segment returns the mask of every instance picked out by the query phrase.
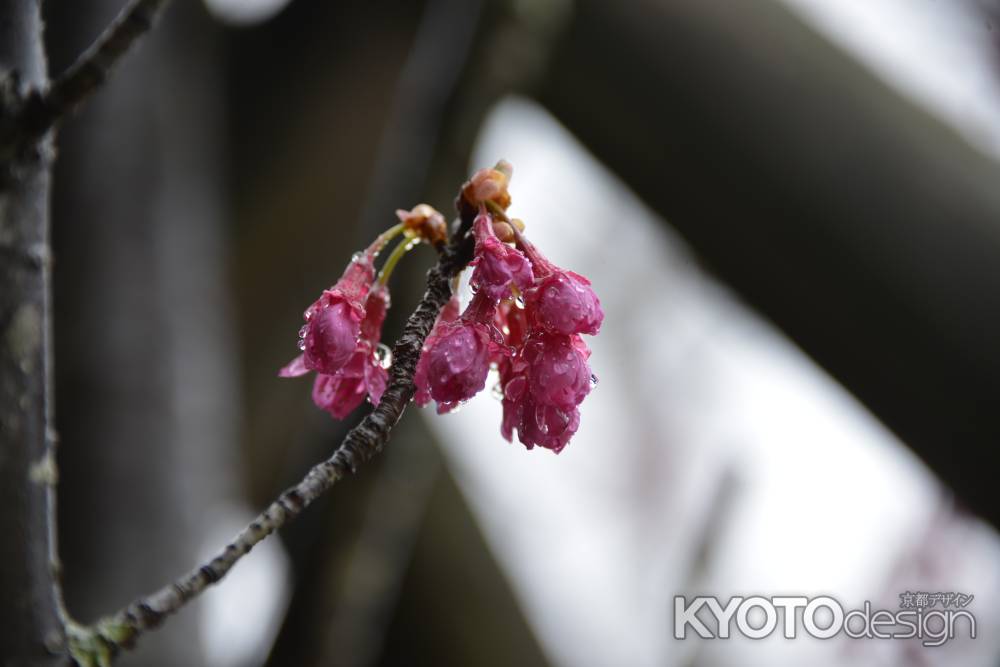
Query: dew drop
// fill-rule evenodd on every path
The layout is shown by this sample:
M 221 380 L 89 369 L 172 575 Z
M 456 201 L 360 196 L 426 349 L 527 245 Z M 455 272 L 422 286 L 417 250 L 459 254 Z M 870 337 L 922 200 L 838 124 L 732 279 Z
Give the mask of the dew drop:
M 392 362 L 392 353 L 390 348 L 386 345 L 382 343 L 378 343 L 375 350 L 376 359 L 383 368 L 389 368 Z
M 595 374 L 591 374 L 590 379 L 590 383 L 592 387 L 596 387 L 599 383 L 599 379 Z
M 363 256 L 361 252 L 355 252 L 352 256 L 351 261 L 354 262 L 360 262 L 363 258 Z
M 299 339 L 298 342 L 298 348 L 300 351 L 304 351 L 306 347 L 306 344 L 304 339 Z

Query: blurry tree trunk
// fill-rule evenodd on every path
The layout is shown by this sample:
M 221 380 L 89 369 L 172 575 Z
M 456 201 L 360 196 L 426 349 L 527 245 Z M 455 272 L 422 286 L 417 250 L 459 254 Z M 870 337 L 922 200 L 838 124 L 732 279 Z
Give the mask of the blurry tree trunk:
M 74 615 L 87 623 L 149 591 L 193 564 L 208 529 L 209 509 L 232 491 L 238 457 L 232 455 L 235 394 L 225 312 L 219 149 L 221 133 L 215 125 L 218 90 L 208 23 L 197 5 L 178 4 L 121 67 L 79 118 L 69 122 L 62 134 L 54 200 L 55 280 L 59 401 L 64 407 L 58 422 L 63 438 L 60 530 L 63 537 L 68 606 Z M 120 657 L 119 664 L 169 667 L 204 664 L 196 605 Z M 86 4 L 64 3 L 49 5 L 53 58 L 71 59 L 120 10 L 121 0 L 98 0 Z
M 45 652 L 44 641 L 60 629 L 58 593 L 54 584 L 54 564 L 50 564 L 50 537 L 46 525 L 48 498 L 46 455 L 51 407 L 49 388 L 48 208 L 51 151 L 47 139 L 0 161 L 0 388 L 0 588 L 0 661 L 9 666 L 57 664 L 61 661 Z M 16 76 L 21 86 L 44 87 L 47 77 L 37 0 L 0 0 L 0 77 Z

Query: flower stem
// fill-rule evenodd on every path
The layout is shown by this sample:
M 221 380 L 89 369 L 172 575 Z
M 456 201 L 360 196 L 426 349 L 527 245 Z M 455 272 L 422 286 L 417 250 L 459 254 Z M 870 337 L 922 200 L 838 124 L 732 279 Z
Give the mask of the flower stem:
M 507 222 L 511 222 L 504 209 L 497 203 L 491 200 L 487 200 L 484 202 L 492 215 L 493 215 L 498 219 Z
M 416 245 L 420 242 L 420 239 L 414 238 L 400 242 L 394 249 L 387 259 L 382 269 L 379 274 L 378 281 L 379 285 L 386 285 L 396 265 L 403 256 Z
M 405 227 L 404 223 L 400 222 L 380 234 L 373 243 L 371 247 L 375 249 L 375 255 L 390 241 L 401 234 L 405 231 Z

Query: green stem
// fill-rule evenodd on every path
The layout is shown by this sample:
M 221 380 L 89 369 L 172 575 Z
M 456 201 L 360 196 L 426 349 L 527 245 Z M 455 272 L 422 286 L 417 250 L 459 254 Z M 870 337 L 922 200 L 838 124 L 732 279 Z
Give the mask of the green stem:
M 491 200 L 485 200 L 485 205 L 496 218 L 506 222 L 511 222 L 503 208 L 495 202 Z
M 416 245 L 420 242 L 420 239 L 414 239 L 404 240 L 397 245 L 387 259 L 382 269 L 379 274 L 378 282 L 381 285 L 385 286 L 396 265 L 403 256 Z
M 404 232 L 406 228 L 404 223 L 401 222 L 381 233 L 373 244 L 374 247 L 377 248 L 376 253 L 382 249 L 387 243 Z

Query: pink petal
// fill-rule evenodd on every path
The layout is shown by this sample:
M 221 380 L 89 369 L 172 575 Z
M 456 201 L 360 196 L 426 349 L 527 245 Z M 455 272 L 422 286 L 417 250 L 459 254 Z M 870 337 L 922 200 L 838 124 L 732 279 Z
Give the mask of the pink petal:
M 280 377 L 299 377 L 311 371 L 305 364 L 304 357 L 305 356 L 300 354 L 285 366 L 280 369 L 278 375 Z
M 590 282 L 584 277 L 569 271 L 558 270 L 538 280 L 525 296 L 525 306 L 530 318 L 537 326 L 550 332 L 564 335 L 583 334 L 595 335 L 599 332 L 604 315 L 598 298 L 590 286 Z

